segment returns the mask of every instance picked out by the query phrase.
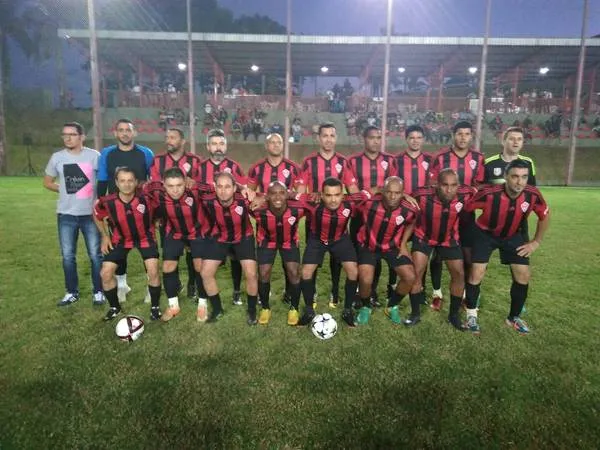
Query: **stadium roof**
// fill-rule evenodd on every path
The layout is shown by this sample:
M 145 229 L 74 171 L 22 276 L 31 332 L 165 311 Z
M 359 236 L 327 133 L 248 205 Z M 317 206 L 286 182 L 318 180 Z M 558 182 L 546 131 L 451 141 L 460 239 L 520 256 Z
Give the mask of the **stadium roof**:
M 383 76 L 386 36 L 323 36 L 291 35 L 292 76 L 321 76 L 321 66 L 329 67 L 328 76 Z M 546 78 L 565 79 L 576 74 L 578 64 L 580 40 L 567 38 L 489 38 L 487 78 L 512 81 L 518 68 L 519 81 L 538 80 L 540 67 L 549 67 Z M 258 65 L 261 73 L 285 75 L 286 35 L 264 35 L 209 33 L 192 33 L 195 72 L 213 72 L 216 65 L 224 74 L 248 74 L 252 64 Z M 471 37 L 437 37 L 393 36 L 391 40 L 391 71 L 404 66 L 406 76 L 437 76 L 443 66 L 443 77 L 466 76 L 468 67 L 480 65 L 483 38 Z M 127 67 L 137 70 L 139 58 L 147 66 L 159 71 L 171 71 L 177 68 L 177 63 L 187 61 L 187 33 L 98 30 L 99 60 L 117 69 Z M 600 38 L 586 40 L 586 70 L 600 66 Z M 59 29 L 58 36 L 79 41 L 83 46 L 88 47 L 89 33 L 88 29 Z

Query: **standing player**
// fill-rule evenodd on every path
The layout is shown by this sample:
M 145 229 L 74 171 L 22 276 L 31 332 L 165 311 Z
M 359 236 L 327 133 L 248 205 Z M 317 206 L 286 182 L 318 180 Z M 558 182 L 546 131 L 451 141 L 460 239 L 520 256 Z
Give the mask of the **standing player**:
M 64 123 L 62 130 L 64 149 L 53 154 L 46 167 L 43 185 L 47 189 L 58 193 L 57 210 L 58 232 L 65 282 L 66 293 L 57 305 L 64 306 L 79 301 L 79 290 L 76 255 L 77 247 L 77 240 L 80 230 L 83 235 L 91 265 L 91 274 L 93 289 L 92 304 L 97 305 L 104 304 L 100 274 L 102 259 L 100 248 L 100 236 L 93 220 L 94 188 L 99 156 L 97 151 L 83 146 L 85 135 L 83 126 L 76 122 Z
M 212 227 L 206 238 L 201 273 L 205 289 L 212 307 L 209 321 L 213 322 L 217 321 L 222 317 L 223 311 L 216 279 L 216 272 L 228 254 L 232 253 L 241 266 L 246 280 L 246 287 L 248 298 L 248 325 L 255 325 L 257 321 L 256 312 L 258 288 L 257 283 L 254 231 L 249 219 L 249 208 L 248 201 L 236 192 L 236 181 L 233 175 L 227 171 L 215 175 L 215 195 L 202 199 L 205 211 Z
M 200 169 L 200 182 L 204 184 L 210 185 L 215 182 L 214 176 L 219 173 L 230 173 L 234 178 L 235 182 L 240 189 L 246 187 L 246 180 L 240 165 L 226 156 L 227 150 L 227 142 L 224 131 L 220 129 L 211 129 L 207 135 L 207 142 L 206 146 L 210 157 L 201 162 Z M 233 283 L 233 296 L 232 303 L 235 305 L 242 305 L 241 290 L 242 268 L 239 261 L 230 257 L 232 279 Z M 203 228 L 202 233 L 205 234 L 210 230 Z
M 520 159 L 515 159 L 509 163 L 505 170 L 505 184 L 482 189 L 467 207 L 468 211 L 481 210 L 481 214 L 477 219 L 475 227 L 475 238 L 473 252 L 473 265 L 466 288 L 467 308 L 467 329 L 476 334 L 480 333 L 477 315 L 477 300 L 480 290 L 480 284 L 484 277 L 491 254 L 495 249 L 499 249 L 502 264 L 510 265 L 512 280 L 510 292 L 511 302 L 510 310 L 505 323 L 523 335 L 529 332 L 529 326 L 519 316 L 526 301 L 530 276 L 529 257 L 539 247 L 548 228 L 550 212 L 542 195 L 537 188 L 528 185 L 530 163 Z M 538 216 L 537 228 L 533 240 L 527 241 L 520 230 L 532 211 Z
M 108 194 L 116 193 L 117 189 L 114 176 L 117 168 L 126 167 L 133 171 L 138 182 L 142 183 L 148 180 L 149 172 L 153 162 L 153 153 L 149 148 L 135 143 L 134 139 L 136 135 L 134 124 L 128 119 L 120 119 L 116 121 L 114 135 L 118 143 L 106 147 L 102 150 L 98 166 L 97 198 Z M 127 260 L 117 262 L 119 266 L 116 273 L 119 301 L 124 302 L 129 291 L 131 290 L 127 283 L 126 273 L 127 269 Z
M 104 256 L 101 272 L 104 294 L 110 306 L 104 320 L 113 320 L 121 311 L 117 293 L 117 283 L 115 276 L 119 261 L 124 260 L 131 249 L 137 248 L 142 255 L 148 278 L 148 287 L 151 298 L 151 319 L 156 320 L 160 318 L 159 300 L 161 291 L 159 269 L 159 254 L 155 239 L 154 220 L 154 213 L 152 202 L 143 194 L 137 194 L 138 181 L 135 173 L 131 168 L 121 167 L 116 170 L 115 177 L 115 185 L 118 192 L 101 198 L 97 202 L 95 208 L 95 222 L 102 235 L 101 250 Z
M 288 282 L 287 292 L 290 297 L 290 307 L 287 321 L 288 325 L 297 325 L 299 319 L 298 314 L 300 291 L 300 256 L 298 242 L 298 223 L 305 213 L 302 204 L 293 200 L 287 201 L 288 191 L 285 185 L 280 181 L 276 180 L 269 185 L 266 191 L 266 205 L 255 209 L 252 213 L 256 221 L 257 256 L 259 272 L 259 278 L 258 291 L 262 309 L 259 319 L 259 324 L 267 324 L 271 317 L 269 298 L 271 273 L 276 254 L 279 250 L 284 266 L 284 269 Z
M 381 130 L 375 126 L 368 126 L 363 132 L 364 148 L 363 152 L 353 155 L 348 160 L 349 166 L 353 172 L 355 178 L 359 189 L 368 191 L 372 194 L 379 192 L 383 186 L 386 179 L 391 176 L 397 175 L 397 169 L 395 159 L 393 155 L 381 151 Z M 379 259 L 375 268 L 372 290 L 370 297 L 371 307 L 377 307 L 381 306 L 378 300 L 377 289 L 381 272 L 381 262 Z M 363 222 L 362 214 L 353 217 L 350 223 L 350 235 L 358 253 L 358 243 L 357 238 L 358 232 Z M 396 283 L 396 272 L 390 264 L 389 268 L 388 299 L 393 289 L 393 287 Z
M 472 124 L 467 121 L 459 121 L 453 128 L 453 143 L 451 147 L 441 149 L 434 159 L 432 166 L 431 177 L 435 181 L 440 171 L 446 168 L 452 168 L 458 175 L 460 185 L 476 187 L 484 182 L 484 155 L 471 147 L 473 136 Z M 464 257 L 465 274 L 469 273 L 471 261 L 471 250 L 473 243 L 473 232 L 474 214 L 464 211 L 460 215 L 459 229 L 460 241 Z M 442 306 L 442 298 L 433 296 L 431 308 L 439 312 Z M 441 265 L 431 267 L 432 279 L 441 280 Z
M 526 156 L 520 154 L 524 144 L 524 132 L 522 128 L 518 127 L 510 127 L 504 132 L 502 141 L 503 143 L 503 151 L 499 154 L 493 155 L 485 159 L 485 168 L 484 184 L 501 184 L 505 182 L 505 170 L 508 164 L 512 161 L 518 159 L 525 161 L 529 167 L 529 172 L 528 185 L 536 186 L 535 167 L 533 160 Z
M 450 274 L 450 288 L 451 300 L 448 318 L 449 323 L 458 329 L 463 331 L 463 326 L 459 318 L 459 313 L 465 284 L 464 275 L 463 254 L 461 250 L 459 238 L 459 216 L 474 193 L 475 189 L 465 186 L 459 186 L 459 176 L 453 169 L 442 169 L 438 174 L 435 187 L 422 188 L 415 191 L 413 195 L 419 203 L 421 212 L 414 230 L 412 242 L 412 257 L 416 273 L 416 280 L 412 287 L 410 297 L 412 310 L 410 316 L 404 323 L 408 326 L 416 325 L 420 320 L 420 306 L 424 301 L 424 295 L 422 281 L 430 255 L 434 249 L 441 259 L 445 261 Z
M 302 165 L 302 173 L 305 189 L 298 189 L 300 190 L 314 193 L 319 192 L 325 180 L 330 177 L 336 178 L 342 181 L 349 193 L 356 193 L 359 191 L 352 171 L 348 165 L 346 157 L 335 151 L 337 137 L 335 125 L 331 123 L 324 123 L 319 126 L 318 131 L 318 140 L 320 149 L 305 158 Z M 330 305 L 334 306 L 338 303 L 339 286 L 339 282 L 341 271 L 341 265 L 330 256 L 330 266 L 332 283 L 332 287 L 330 297 Z M 307 220 L 307 228 L 310 228 L 310 216 Z M 315 285 L 316 283 L 316 270 L 315 273 Z
M 409 293 L 415 279 L 415 272 L 407 245 L 413 231 L 415 220 L 418 214 L 417 209 L 407 201 L 403 199 L 403 182 L 398 176 L 390 176 L 385 181 L 380 195 L 366 202 L 361 211 L 363 225 L 358 234 L 358 250 L 359 294 L 362 304 L 357 320 L 357 324 L 367 324 L 370 314 L 370 300 L 371 288 L 377 264 L 383 258 L 401 279 L 391 293 L 385 314 L 396 324 L 400 324 L 400 316 L 398 306 L 402 298 Z

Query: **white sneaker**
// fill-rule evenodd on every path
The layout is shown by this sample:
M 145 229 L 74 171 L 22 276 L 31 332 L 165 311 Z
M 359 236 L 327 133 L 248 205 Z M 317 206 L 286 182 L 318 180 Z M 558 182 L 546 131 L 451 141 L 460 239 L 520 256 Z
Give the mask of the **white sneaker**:
M 57 303 L 57 306 L 61 307 L 62 306 L 66 306 L 76 302 L 79 300 L 79 296 L 77 294 L 71 293 L 66 293 L 62 299 Z
M 147 286 L 146 293 L 144 299 L 144 303 L 146 304 L 150 304 L 151 302 L 151 298 L 149 290 L 149 289 Z
M 127 294 L 131 291 L 131 288 L 126 284 L 118 287 L 117 294 L 119 302 L 119 303 L 123 303 L 126 302 L 127 298 Z
M 92 301 L 93 305 L 101 305 L 105 304 L 106 300 L 106 299 L 102 291 L 97 291 L 93 296 Z
M 200 298 L 198 302 L 197 313 L 197 321 L 203 323 L 207 321 L 208 317 L 208 312 L 207 299 L 203 298 Z

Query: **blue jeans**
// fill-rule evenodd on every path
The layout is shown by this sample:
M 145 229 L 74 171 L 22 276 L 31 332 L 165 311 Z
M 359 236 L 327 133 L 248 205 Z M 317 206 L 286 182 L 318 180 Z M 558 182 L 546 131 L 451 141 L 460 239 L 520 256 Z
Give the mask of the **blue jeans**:
M 79 289 L 76 258 L 79 230 L 83 234 L 87 250 L 91 263 L 91 274 L 94 293 L 102 290 L 102 286 L 100 276 L 100 272 L 102 261 L 102 255 L 100 249 L 100 234 L 95 224 L 91 215 L 80 216 L 76 216 L 64 214 L 58 214 L 58 229 L 59 243 L 61 249 L 66 291 L 75 294 L 79 294 Z

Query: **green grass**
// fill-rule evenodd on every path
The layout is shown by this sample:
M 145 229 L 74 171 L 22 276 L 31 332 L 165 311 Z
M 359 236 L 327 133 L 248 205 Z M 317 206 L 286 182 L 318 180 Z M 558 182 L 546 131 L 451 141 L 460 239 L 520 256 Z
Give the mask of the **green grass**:
M 308 330 L 285 325 L 285 309 L 278 299 L 282 288 L 280 266 L 276 263 L 273 287 L 273 318 L 270 326 L 250 328 L 245 324 L 243 308 L 231 307 L 228 269 L 219 273 L 228 314 L 216 325 L 197 325 L 192 302 L 183 301 L 182 314 L 168 324 L 147 322 L 144 338 L 131 344 L 121 342 L 114 336 L 114 325 L 101 322 L 106 308 L 92 307 L 88 265 L 80 242 L 80 272 L 83 297 L 79 304 L 60 309 L 54 305 L 64 292 L 54 213 L 54 194 L 42 190 L 40 178 L 0 178 L 0 280 L 0 448 L 291 448 L 597 448 L 600 437 L 600 367 L 598 363 L 598 268 L 600 264 L 597 219 L 600 212 L 600 190 L 549 188 L 543 190 L 554 213 L 547 238 L 532 259 L 533 278 L 525 317 L 534 331 L 524 338 L 502 325 L 508 309 L 509 274 L 494 255 L 488 276 L 483 282 L 480 338 L 456 332 L 444 322 L 444 314 L 425 311 L 422 323 L 413 330 L 392 326 L 378 310 L 367 328 L 349 330 L 343 327 L 331 341 L 319 342 Z M 144 277 L 138 255 L 131 255 L 129 279 L 133 289 L 125 311 L 148 317 L 148 307 L 142 304 Z M 319 278 L 319 310 L 325 310 L 327 279 L 325 268 Z M 402 313 L 408 310 L 404 299 Z

